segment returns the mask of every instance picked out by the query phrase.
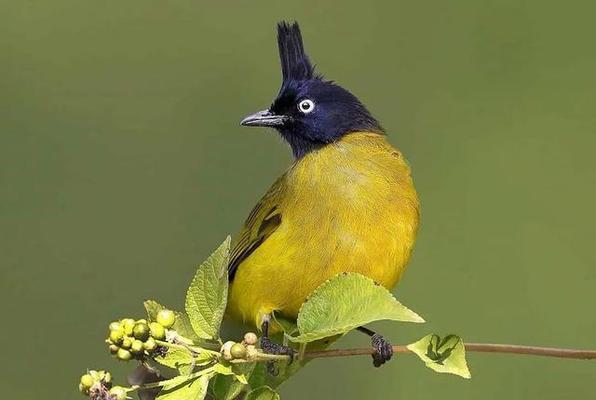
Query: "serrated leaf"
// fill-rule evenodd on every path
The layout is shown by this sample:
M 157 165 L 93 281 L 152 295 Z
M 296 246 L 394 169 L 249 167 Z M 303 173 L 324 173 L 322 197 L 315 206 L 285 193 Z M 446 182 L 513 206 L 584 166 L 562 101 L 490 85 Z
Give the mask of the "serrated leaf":
M 161 382 L 162 386 L 162 390 L 167 391 L 175 388 L 184 384 L 187 384 L 197 378 L 190 378 L 187 376 L 180 375 L 175 377 Z
M 248 384 L 248 380 L 246 375 L 242 374 L 240 374 L 234 373 L 234 378 L 240 383 L 244 385 L 246 385 Z
M 179 335 L 192 340 L 199 339 L 192 327 L 188 316 L 184 313 L 178 311 L 174 311 L 176 316 L 174 324 L 171 329 L 176 331 Z M 144 302 L 144 306 L 147 312 L 148 319 L 155 322 L 158 312 L 164 309 L 170 309 L 153 300 L 147 300 Z
M 295 322 L 273 312 L 272 314 L 274 322 L 278 324 L 286 335 L 293 335 L 298 333 L 298 328 Z
M 263 386 L 249 392 L 245 398 L 245 400 L 280 400 L 279 394 L 268 386 Z
M 465 350 L 463 340 L 459 337 L 455 335 L 449 335 L 443 338 L 435 334 L 431 334 L 424 337 L 418 341 L 407 346 L 408 349 L 416 354 L 425 364 L 428 367 L 439 373 L 449 373 L 457 375 L 467 379 L 472 378 L 468 368 L 465 356 Z
M 235 375 L 218 375 L 214 378 L 213 389 L 213 394 L 216 400 L 235 400 L 241 392 L 245 389 L 248 383 L 247 379 L 252 373 L 255 367 L 255 363 L 242 363 L 240 364 L 235 364 L 231 367 Z
M 424 321 L 420 316 L 397 301 L 389 291 L 383 287 L 374 283 L 372 279 L 356 273 L 344 273 L 331 278 L 316 289 L 302 306 L 298 314 L 297 324 L 300 335 L 295 337 L 290 337 L 291 341 L 304 343 L 344 333 L 363 325 L 380 320 L 389 320 L 420 323 Z
M 220 325 L 226 308 L 228 287 L 227 268 L 229 258 L 230 244 L 231 240 L 229 236 L 210 257 L 198 267 L 196 274 L 187 292 L 185 306 L 191 324 L 195 332 L 200 338 L 207 339 L 214 339 L 218 338 Z
M 203 400 L 206 395 L 210 376 L 204 375 L 199 377 L 173 387 L 170 387 L 162 389 L 156 398 L 156 400 Z M 175 378 L 170 380 L 177 379 Z
M 197 354 L 192 353 L 190 350 L 176 347 L 170 347 L 165 355 L 155 357 L 154 360 L 160 364 L 170 368 L 177 369 L 182 374 L 188 374 L 197 366 L 202 366 L 207 364 L 212 361 L 213 357 L 210 353 L 204 352 Z
M 179 369 L 186 365 L 191 365 L 194 359 L 193 355 L 189 350 L 180 348 L 170 347 L 165 355 L 159 356 L 154 357 L 154 360 L 160 364 L 173 369 Z
M 234 373 L 232 370 L 232 365 L 227 363 L 225 365 L 221 363 L 218 363 L 213 366 L 213 370 L 217 373 L 223 375 L 234 375 Z
M 157 315 L 161 310 L 167 308 L 154 300 L 145 300 L 143 304 L 147 313 L 147 316 L 150 321 L 155 321 L 157 316 Z

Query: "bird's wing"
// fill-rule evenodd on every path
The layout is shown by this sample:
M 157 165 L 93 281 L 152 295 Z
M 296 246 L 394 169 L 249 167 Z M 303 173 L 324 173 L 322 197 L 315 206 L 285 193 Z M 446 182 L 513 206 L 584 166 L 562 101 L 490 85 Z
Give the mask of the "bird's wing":
M 239 265 L 267 239 L 277 228 L 281 224 L 282 218 L 279 202 L 283 188 L 284 177 L 282 175 L 273 185 L 252 210 L 247 219 L 233 246 L 228 267 L 228 272 L 229 280 L 232 281 L 238 269 Z

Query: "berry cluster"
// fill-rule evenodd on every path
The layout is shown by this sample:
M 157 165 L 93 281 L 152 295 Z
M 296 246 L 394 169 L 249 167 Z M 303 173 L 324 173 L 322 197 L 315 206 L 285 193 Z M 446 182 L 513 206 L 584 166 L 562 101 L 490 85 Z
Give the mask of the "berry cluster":
M 256 346 L 258 339 L 257 335 L 253 332 L 249 332 L 244 335 L 243 341 L 241 343 L 237 343 L 233 341 L 229 341 L 223 344 L 221 351 L 223 358 L 227 360 L 240 359 L 250 360 L 256 357 L 258 353 Z
M 166 329 L 171 328 L 175 321 L 175 312 L 163 309 L 157 315 L 156 322 L 148 322 L 144 319 L 138 320 L 127 318 L 113 322 L 109 326 L 109 335 L 107 340 L 110 352 L 120 360 L 127 361 L 133 358 L 142 359 L 146 356 L 151 356 L 159 347 L 157 342 L 166 339 Z
M 90 370 L 80 378 L 79 389 L 82 393 L 94 399 L 117 400 L 124 400 L 127 398 L 126 389 L 119 386 L 112 386 L 111 377 L 110 372 Z

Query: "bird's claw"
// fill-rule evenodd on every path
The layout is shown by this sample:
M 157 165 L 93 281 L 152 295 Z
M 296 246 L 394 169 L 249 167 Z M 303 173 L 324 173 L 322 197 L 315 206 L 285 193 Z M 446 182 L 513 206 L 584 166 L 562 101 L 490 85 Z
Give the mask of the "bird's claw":
M 292 347 L 278 344 L 273 342 L 267 337 L 261 337 L 261 349 L 264 353 L 278 355 L 289 355 L 289 363 L 292 363 L 296 354 L 296 352 Z
M 374 352 L 372 355 L 373 360 L 373 364 L 375 367 L 379 367 L 392 358 L 393 354 L 393 348 L 390 342 L 388 341 L 382 336 L 376 333 L 372 336 L 371 341 L 372 347 L 374 348 Z

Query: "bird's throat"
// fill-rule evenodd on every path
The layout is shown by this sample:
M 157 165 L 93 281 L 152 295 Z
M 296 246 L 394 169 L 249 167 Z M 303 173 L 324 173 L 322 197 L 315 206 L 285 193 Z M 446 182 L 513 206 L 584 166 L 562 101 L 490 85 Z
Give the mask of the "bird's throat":
M 310 139 L 299 134 L 294 133 L 289 131 L 280 131 L 281 136 L 288 142 L 292 150 L 293 155 L 297 159 L 301 158 L 312 151 L 319 149 L 327 144 L 327 143 Z

